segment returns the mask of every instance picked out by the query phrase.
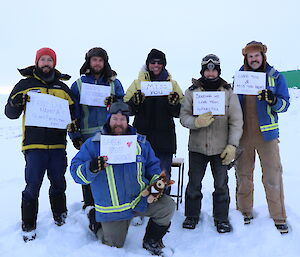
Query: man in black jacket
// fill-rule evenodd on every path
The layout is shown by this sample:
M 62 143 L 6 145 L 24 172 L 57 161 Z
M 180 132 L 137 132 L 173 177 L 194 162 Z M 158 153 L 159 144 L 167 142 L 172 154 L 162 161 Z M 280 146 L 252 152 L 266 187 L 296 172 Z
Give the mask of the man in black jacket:
M 169 179 L 171 176 L 171 167 L 173 154 L 176 153 L 176 139 L 174 117 L 178 118 L 180 110 L 183 94 L 178 84 L 171 76 L 165 67 L 167 63 L 165 55 L 162 51 L 153 48 L 148 55 L 146 61 L 146 65 L 144 65 L 139 73 L 138 79 L 134 80 L 128 89 L 123 100 L 131 107 L 132 115 L 135 115 L 133 125 L 137 130 L 138 133 L 146 135 L 156 155 L 160 160 L 161 169 L 165 171 Z M 159 96 L 145 96 L 141 89 L 141 81 L 156 82 L 170 82 L 172 90 L 169 95 Z M 166 193 L 170 194 L 170 186 Z
M 23 121 L 23 133 L 22 150 L 26 161 L 25 174 L 26 187 L 22 193 L 22 202 L 21 206 L 22 212 L 22 222 L 23 238 L 25 242 L 35 239 L 36 235 L 35 231 L 38 209 L 38 201 L 39 193 L 45 172 L 47 169 L 47 175 L 50 181 L 49 195 L 51 207 L 55 224 L 59 226 L 64 225 L 67 214 L 65 190 L 66 190 L 66 183 L 64 175 L 66 171 L 67 164 L 66 151 L 66 129 L 53 128 L 33 126 L 26 126 Z M 67 100 L 70 108 L 72 118 L 75 118 L 74 110 L 74 103 L 71 91 L 61 80 L 68 80 L 70 76 L 62 74 L 55 69 L 56 61 L 56 54 L 51 48 L 42 48 L 37 51 L 36 56 L 35 65 L 19 70 L 22 76 L 27 77 L 18 82 L 13 89 L 8 99 L 5 109 L 5 115 L 11 119 L 18 119 L 23 112 L 26 117 L 26 105 L 30 100 L 27 92 L 33 92 L 52 95 Z

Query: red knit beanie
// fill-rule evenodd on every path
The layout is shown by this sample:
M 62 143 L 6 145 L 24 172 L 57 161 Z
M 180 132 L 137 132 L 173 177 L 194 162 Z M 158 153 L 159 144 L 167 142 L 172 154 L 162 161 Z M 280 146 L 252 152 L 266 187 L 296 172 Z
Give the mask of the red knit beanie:
M 56 65 L 56 53 L 50 48 L 42 48 L 38 50 L 37 49 L 35 63 L 37 65 L 39 58 L 44 55 L 48 55 L 52 58 L 54 63 L 54 68 Z

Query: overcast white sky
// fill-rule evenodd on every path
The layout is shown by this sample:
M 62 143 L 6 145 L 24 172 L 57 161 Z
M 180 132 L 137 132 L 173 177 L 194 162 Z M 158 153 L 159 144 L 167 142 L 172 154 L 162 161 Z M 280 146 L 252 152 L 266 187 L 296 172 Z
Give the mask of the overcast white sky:
M 194 0 L 179 1 L 175 0 L 153 0 L 149 1 L 137 0 L 128 1 L 116 0 L 73 1 L 63 0 L 42 1 L 28 0 L 24 1 L 10 0 L 1 0 L 0 26 L 1 36 L 0 45 L 1 57 L 0 68 L 1 72 L 0 93 L 7 92 L 22 78 L 16 68 L 21 68 L 34 64 L 36 50 L 42 47 L 51 47 L 57 52 L 57 69 L 72 76 L 68 86 L 79 77 L 79 70 L 83 62 L 86 51 L 95 46 L 100 46 L 107 50 L 112 68 L 117 71 L 118 77 L 126 89 L 137 76 L 138 72 L 143 64 L 149 51 L 154 48 L 164 51 L 167 57 L 167 68 L 184 91 L 189 86 L 192 77 L 199 77 L 200 63 L 202 57 L 209 53 L 216 53 L 221 60 L 222 77 L 230 82 L 233 74 L 243 62 L 241 51 L 245 44 L 252 40 L 261 41 L 267 45 L 268 49 L 267 55 L 269 63 L 279 70 L 291 70 L 299 68 L 300 52 L 299 18 L 300 6 L 300 0 L 254 0 L 250 1 L 234 0 L 214 0 L 210 1 Z

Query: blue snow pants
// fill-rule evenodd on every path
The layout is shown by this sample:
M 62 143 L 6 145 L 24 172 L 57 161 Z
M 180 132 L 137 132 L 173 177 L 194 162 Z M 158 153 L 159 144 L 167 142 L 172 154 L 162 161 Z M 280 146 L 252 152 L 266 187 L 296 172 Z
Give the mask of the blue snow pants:
M 47 176 L 50 182 L 49 196 L 55 196 L 59 195 L 64 194 L 66 189 L 66 185 L 65 174 L 67 166 L 67 158 L 65 149 L 31 149 L 29 150 L 25 150 L 24 154 L 26 163 L 25 170 L 25 176 L 26 186 L 22 194 L 22 200 L 29 201 L 35 200 L 39 198 L 39 193 L 46 170 L 47 170 Z

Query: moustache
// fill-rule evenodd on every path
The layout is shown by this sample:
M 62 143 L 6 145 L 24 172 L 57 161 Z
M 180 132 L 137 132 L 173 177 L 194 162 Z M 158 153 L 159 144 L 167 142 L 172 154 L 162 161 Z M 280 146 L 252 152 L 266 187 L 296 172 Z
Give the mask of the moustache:
M 47 65 L 44 66 L 40 68 L 42 69 L 46 68 L 51 69 L 51 67 Z

